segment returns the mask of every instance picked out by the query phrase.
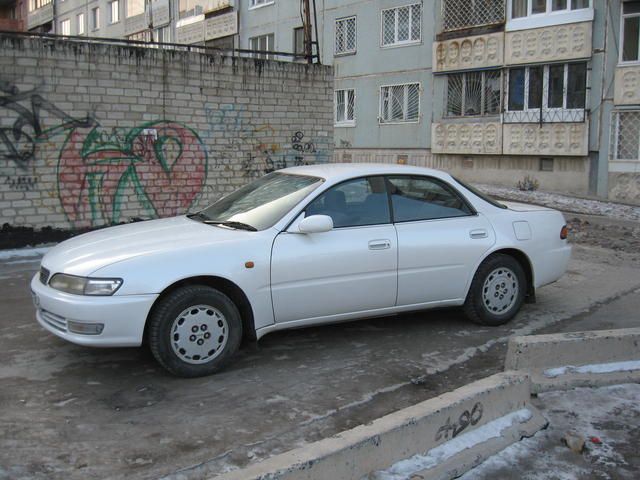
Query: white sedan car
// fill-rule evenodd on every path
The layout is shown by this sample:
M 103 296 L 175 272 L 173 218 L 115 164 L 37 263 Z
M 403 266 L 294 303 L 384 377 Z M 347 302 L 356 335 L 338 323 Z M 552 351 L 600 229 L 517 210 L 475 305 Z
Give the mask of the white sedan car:
M 547 208 L 492 200 L 444 172 L 401 165 L 330 164 L 282 169 L 258 179 L 199 212 L 189 215 L 118 226 L 88 233 L 63 242 L 44 255 L 39 273 L 31 281 L 38 322 L 51 333 L 77 344 L 91 346 L 140 346 L 146 339 L 156 359 L 173 374 L 192 377 L 214 373 L 229 361 L 244 337 L 257 339 L 273 331 L 444 306 L 462 306 L 470 320 L 485 325 L 500 325 L 513 317 L 526 299 L 533 301 L 536 289 L 563 276 L 571 253 L 563 214 Z

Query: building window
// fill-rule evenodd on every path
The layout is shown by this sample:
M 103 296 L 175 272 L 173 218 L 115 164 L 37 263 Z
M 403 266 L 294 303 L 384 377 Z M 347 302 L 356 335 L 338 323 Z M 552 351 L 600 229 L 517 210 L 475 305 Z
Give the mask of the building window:
M 129 40 L 143 42 L 151 42 L 152 40 L 152 32 L 149 30 L 143 30 L 145 31 L 138 32 L 134 34 L 127 36 L 128 41 Z
M 335 91 L 335 126 L 350 126 L 355 125 L 355 89 L 342 89 Z
M 382 46 L 389 46 L 416 43 L 421 40 L 421 4 L 414 4 L 405 6 L 382 10 Z
M 250 0 L 250 8 L 254 8 L 273 4 L 276 0 Z
M 448 75 L 447 104 L 447 116 L 465 116 L 496 115 L 500 113 L 501 95 L 501 74 L 499 69 L 479 72 L 468 72 Z
M 514 19 L 537 15 L 564 12 L 575 10 L 587 9 L 591 7 L 591 0 L 510 0 L 511 14 L 510 18 Z
M 65 19 L 60 22 L 60 34 L 68 36 L 71 35 L 71 26 L 70 19 Z
M 274 47 L 274 33 L 268 34 L 250 38 L 249 41 L 249 47 L 251 50 L 263 52 L 272 51 Z M 273 55 L 262 53 L 254 53 L 254 58 L 272 59 Z
M 576 63 L 510 68 L 508 75 L 508 89 L 507 110 L 504 118 L 505 122 L 570 122 L 583 121 L 585 117 L 587 78 L 587 66 L 585 62 Z
M 446 31 L 458 30 L 473 27 L 500 24 L 504 22 L 505 17 L 504 6 L 504 0 L 444 0 L 442 6 L 443 29 Z
M 52 0 L 29 0 L 28 7 L 28 11 L 31 12 L 38 9 L 43 7 L 52 3 Z
M 77 31 L 78 35 L 82 35 L 85 34 L 85 17 L 84 13 L 81 13 L 77 15 Z
M 540 159 L 539 166 L 539 170 L 542 171 L 550 172 L 554 171 L 554 158 L 548 157 L 543 157 L 541 158 Z
M 295 58 L 300 58 L 305 56 L 305 48 L 304 27 L 298 27 L 293 29 L 293 42 Z
M 119 22 L 119 0 L 113 0 L 109 2 L 109 12 L 110 14 L 109 23 L 112 24 Z
M 614 112 L 612 120 L 612 137 L 611 156 L 614 161 L 640 162 L 640 109 L 633 111 L 628 111 Z
M 126 8 L 126 16 L 127 18 L 135 16 L 144 13 L 145 9 L 145 0 L 127 0 L 125 8 Z
M 167 24 L 167 26 L 156 28 L 153 32 L 154 41 L 160 43 L 171 43 L 170 28 Z
M 341 54 L 354 53 L 356 52 L 356 16 L 338 19 L 335 22 L 335 55 Z
M 420 94 L 420 87 L 419 83 L 398 85 L 384 86 L 380 87 L 380 110 L 379 123 L 395 123 L 418 122 L 419 118 Z
M 100 27 L 100 11 L 99 7 L 96 7 L 91 10 L 91 28 L 94 30 L 98 30 Z
M 622 7 L 622 24 L 621 29 L 622 43 L 622 49 L 621 60 L 624 62 L 636 62 L 640 60 L 640 1 L 637 0 L 633 1 L 623 2 Z

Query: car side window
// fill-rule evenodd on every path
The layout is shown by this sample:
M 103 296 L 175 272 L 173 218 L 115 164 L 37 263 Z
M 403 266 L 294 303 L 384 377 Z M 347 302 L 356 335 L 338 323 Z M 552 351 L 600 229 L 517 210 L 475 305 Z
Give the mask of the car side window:
M 441 181 L 433 178 L 423 177 L 398 176 L 388 178 L 393 207 L 394 221 L 399 222 L 437 219 L 472 215 L 473 211 L 463 199 L 452 187 Z
M 306 216 L 321 214 L 331 216 L 335 228 L 372 225 L 390 223 L 389 207 L 384 178 L 380 177 L 366 177 L 345 182 L 331 188 L 322 194 L 307 206 L 305 212 Z

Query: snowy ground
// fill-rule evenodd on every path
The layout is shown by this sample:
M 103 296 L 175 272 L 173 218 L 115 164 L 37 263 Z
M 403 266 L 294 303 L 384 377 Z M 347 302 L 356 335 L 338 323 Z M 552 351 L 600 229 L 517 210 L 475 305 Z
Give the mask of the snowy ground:
M 621 220 L 640 221 L 640 206 L 633 206 L 593 199 L 586 199 L 555 193 L 539 191 L 521 191 L 516 188 L 507 187 L 483 184 L 474 184 L 477 188 L 491 196 L 528 203 L 532 203 L 547 206 L 569 212 L 585 214 L 605 216 Z
M 584 388 L 561 392 L 541 393 L 535 403 L 550 422 L 550 426 L 533 437 L 514 444 L 462 476 L 460 480 L 491 480 L 495 479 L 542 480 L 578 480 L 589 479 L 634 480 L 639 478 L 640 466 L 640 384 L 629 384 L 598 388 Z M 561 439 L 568 431 L 574 431 L 586 439 L 585 450 L 580 454 L 574 452 L 562 443 Z

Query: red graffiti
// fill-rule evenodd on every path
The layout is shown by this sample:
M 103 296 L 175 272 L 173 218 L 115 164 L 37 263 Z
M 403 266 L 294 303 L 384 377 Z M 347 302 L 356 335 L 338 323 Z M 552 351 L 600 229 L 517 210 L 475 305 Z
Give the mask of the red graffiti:
M 60 154 L 58 170 L 58 185 L 60 200 L 67 217 L 76 228 L 105 223 L 116 223 L 132 216 L 128 209 L 138 210 L 135 200 L 152 216 L 163 217 L 178 215 L 188 209 L 201 191 L 206 180 L 207 166 L 206 149 L 200 138 L 190 129 L 177 123 L 159 122 L 132 129 L 124 138 L 116 141 L 106 141 L 96 130 L 76 129 L 71 132 Z

